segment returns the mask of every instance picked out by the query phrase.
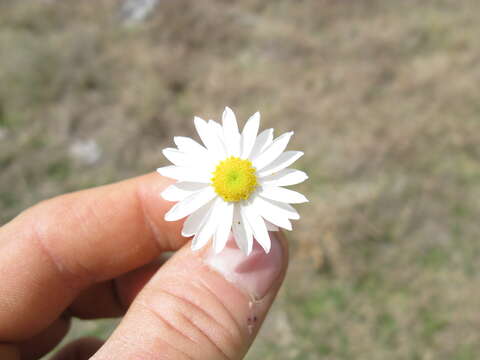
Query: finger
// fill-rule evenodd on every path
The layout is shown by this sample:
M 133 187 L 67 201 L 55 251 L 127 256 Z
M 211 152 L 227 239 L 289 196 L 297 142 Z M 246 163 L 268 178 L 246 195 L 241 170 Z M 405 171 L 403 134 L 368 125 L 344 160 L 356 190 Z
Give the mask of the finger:
M 60 317 L 46 329 L 32 338 L 22 343 L 18 344 L 22 360 L 33 360 L 38 359 L 52 350 L 64 337 L 67 333 L 70 327 L 70 320 L 64 317 Z
M 32 338 L 22 343 L 14 345 L 5 345 L 0 344 L 0 359 L 5 360 L 31 360 L 38 359 L 50 351 L 61 341 L 68 331 L 70 326 L 70 319 L 63 317 L 58 319 L 46 329 Z
M 47 326 L 70 304 L 80 291 L 95 283 L 116 277 L 151 261 L 163 251 L 177 249 L 187 240 L 180 236 L 180 222 L 169 223 L 164 221 L 164 215 L 171 205 L 160 198 L 160 194 L 170 182 L 157 174 L 151 174 L 123 182 L 66 195 L 44 202 L 28 210 L 0 229 L 0 281 L 2 288 L 0 299 L 0 341 L 11 342 L 29 338 Z
M 149 264 L 125 274 L 114 280 L 97 284 L 94 285 L 82 293 L 68 309 L 70 315 L 82 318 L 89 318 L 112 317 L 123 315 L 126 310 L 133 299 L 163 263 L 163 259 L 159 258 Z M 62 316 L 46 329 L 32 338 L 18 345 L 21 355 L 21 360 L 37 359 L 49 352 L 61 341 L 68 331 L 70 326 L 70 319 Z
M 112 336 L 92 359 L 96 360 L 125 359 L 242 359 L 258 330 L 283 280 L 287 265 L 287 252 L 284 240 L 278 240 L 279 233 L 271 233 L 272 249 L 267 255 L 259 246 L 255 246 L 253 253 L 247 258 L 231 241 L 228 248 L 216 256 L 210 248 L 200 252 L 192 252 L 187 245 L 165 264 L 137 296 L 123 320 Z
M 96 284 L 82 292 L 68 308 L 68 312 L 73 316 L 83 319 L 92 319 L 122 316 L 126 311 L 137 294 L 156 272 L 164 261 L 159 259 L 140 268 L 136 269 L 113 280 Z
M 123 275 L 117 279 L 116 286 L 118 297 L 123 305 L 125 309 L 128 309 L 135 298 L 138 294 L 148 282 L 153 277 L 160 267 L 164 264 L 166 260 L 162 258 L 140 268 Z
M 20 360 L 20 352 L 18 348 L 16 346 L 7 344 L 0 344 L 0 359 L 5 360 Z
M 66 346 L 50 359 L 53 360 L 86 360 L 90 358 L 102 345 L 104 341 L 94 338 L 82 338 L 71 343 Z
M 81 292 L 71 305 L 67 308 L 66 312 L 72 316 L 81 319 L 113 318 L 122 316 L 126 310 L 118 297 L 116 287 L 116 279 L 96 284 Z

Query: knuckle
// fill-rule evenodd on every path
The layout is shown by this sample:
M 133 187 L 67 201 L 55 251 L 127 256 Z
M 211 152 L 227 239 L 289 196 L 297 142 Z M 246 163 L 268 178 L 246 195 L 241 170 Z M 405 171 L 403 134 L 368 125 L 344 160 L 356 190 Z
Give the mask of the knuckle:
M 51 263 L 52 267 L 66 287 L 76 290 L 81 289 L 93 281 L 91 271 L 76 258 L 65 256 L 62 251 L 63 247 L 58 245 L 65 243 L 65 239 L 59 237 L 58 232 L 59 226 L 58 219 L 63 219 L 67 216 L 73 216 L 65 200 L 59 197 L 58 201 L 47 200 L 43 202 L 31 210 L 37 213 L 32 217 L 36 219 L 30 228 L 30 234 L 29 239 L 32 243 L 32 245 L 37 247 L 39 252 Z
M 158 251 L 169 251 L 178 249 L 185 243 L 185 239 L 177 235 L 175 235 L 179 232 L 171 227 L 178 226 L 174 223 L 163 221 L 164 215 L 168 210 L 166 203 L 163 207 L 161 202 L 158 202 L 156 197 L 152 195 L 152 189 L 141 183 L 136 190 L 137 205 L 146 227 L 153 238 Z M 167 231 L 171 229 L 175 231 Z
M 107 360 L 112 359 L 112 354 L 122 354 L 122 359 L 143 360 L 194 360 L 190 356 L 172 346 L 167 342 L 161 339 L 155 339 L 155 347 L 153 348 L 139 345 L 138 341 L 134 341 L 128 336 L 122 336 L 117 334 L 115 338 L 111 338 L 106 342 L 105 346 L 98 351 L 90 360 Z
M 160 310 L 156 306 L 152 306 L 149 302 L 137 301 L 137 305 L 144 309 L 148 314 L 152 315 L 153 319 L 159 324 L 159 328 L 166 330 L 164 331 L 160 331 L 155 334 L 155 347 L 161 350 L 163 354 L 167 350 L 169 352 L 177 355 L 173 358 L 193 360 L 193 359 L 188 353 L 188 348 L 194 346 L 195 344 L 189 336 L 185 333 L 182 325 L 177 321 L 173 321 L 170 319 L 172 314 L 168 317 Z M 167 340 L 169 339 L 168 332 L 174 333 L 175 341 Z M 152 358 L 153 360 L 158 358 Z
M 204 281 L 200 278 L 198 278 L 194 285 L 198 289 L 197 293 L 202 293 L 206 295 L 204 295 L 212 305 L 214 307 L 218 310 L 222 317 L 221 321 L 219 321 L 229 333 L 229 337 L 234 347 L 239 348 L 243 347 L 244 332 L 241 325 L 239 323 L 235 318 L 235 317 L 226 305 L 223 299 L 215 292 L 211 290 L 206 281 Z M 216 317 L 212 315 L 214 318 Z
M 136 200 L 136 205 L 146 229 L 148 229 L 150 234 L 153 239 L 157 251 L 161 252 L 165 250 L 162 245 L 164 238 L 164 234 L 159 228 L 154 219 L 156 218 L 152 216 L 147 203 L 151 200 L 148 194 L 141 184 L 137 188 L 135 192 Z
M 221 359 L 230 360 L 236 358 L 236 355 L 241 352 L 241 344 L 226 324 L 219 321 L 209 312 L 201 302 L 193 299 L 198 293 L 198 289 L 193 288 L 187 289 L 183 288 L 181 292 L 174 289 L 168 289 L 164 286 L 161 288 L 157 288 L 147 297 L 151 297 L 143 304 L 149 307 L 149 311 L 153 312 L 160 321 L 168 322 L 175 330 L 179 335 L 192 344 L 196 344 L 195 348 L 200 344 L 204 350 L 213 355 L 215 359 Z M 192 353 L 194 359 L 205 354 Z M 193 294 L 187 296 L 182 293 L 186 293 Z

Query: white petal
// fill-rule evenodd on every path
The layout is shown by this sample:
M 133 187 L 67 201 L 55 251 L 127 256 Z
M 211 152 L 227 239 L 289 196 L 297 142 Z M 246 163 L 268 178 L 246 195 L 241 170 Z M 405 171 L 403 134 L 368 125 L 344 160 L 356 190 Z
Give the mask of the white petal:
M 215 129 L 216 133 L 221 137 L 222 141 L 224 140 L 223 137 L 223 128 L 221 124 L 211 119 L 208 120 L 208 124 L 211 128 Z
M 268 231 L 270 232 L 271 231 L 279 231 L 279 228 L 275 225 L 274 225 L 268 221 L 264 220 Z
M 272 205 L 277 209 L 272 209 L 272 212 L 276 213 L 277 212 L 281 213 L 289 219 L 296 220 L 300 219 L 300 217 L 297 211 L 290 205 L 286 203 L 279 202 L 272 200 L 266 199 L 262 199 L 268 202 Z
M 194 161 L 191 157 L 184 153 L 179 150 L 172 148 L 167 148 L 162 151 L 165 157 L 172 163 L 177 166 L 187 167 L 191 166 Z
M 308 179 L 308 175 L 304 172 L 299 170 L 293 169 L 283 169 L 277 173 L 261 178 L 260 180 L 263 185 L 283 186 L 287 186 L 299 184 Z
M 219 214 L 222 209 L 221 205 L 224 201 L 218 197 L 214 202 L 197 232 L 192 240 L 192 250 L 197 250 L 204 246 L 211 238 L 215 232 L 219 224 Z
M 222 115 L 222 123 L 224 131 L 228 133 L 239 133 L 239 130 L 237 122 L 236 117 L 232 109 L 227 106 L 227 108 L 226 106 Z
M 257 170 L 257 171 L 261 170 L 265 167 L 270 164 L 280 156 L 286 148 L 294 132 L 288 132 L 280 136 L 257 157 L 253 160 L 253 165 Z
M 206 204 L 199 209 L 192 213 L 186 220 L 183 225 L 182 232 L 182 236 L 186 237 L 190 237 L 196 234 L 199 230 L 200 226 L 209 212 L 215 200 L 211 200 Z
M 209 144 L 210 140 L 208 139 L 210 138 L 209 133 L 209 129 L 208 125 L 206 121 L 199 117 L 195 116 L 194 119 L 194 125 L 198 134 L 204 145 L 208 150 L 211 150 Z
M 269 253 L 271 247 L 271 243 L 269 235 L 264 221 L 252 203 L 242 206 L 242 211 L 253 232 L 253 234 L 258 243 L 262 246 L 266 253 Z
M 193 167 L 207 170 L 211 170 L 213 166 L 216 162 L 210 157 L 208 151 L 202 146 L 192 139 L 185 137 L 175 137 L 174 140 L 179 149 L 167 148 L 162 151 L 165 157 L 175 165 L 182 167 Z
M 181 181 L 196 182 L 206 183 L 207 184 L 211 182 L 211 174 L 207 171 L 201 171 L 198 169 L 187 167 L 181 167 L 172 165 L 163 167 L 157 169 L 157 172 L 163 176 Z
M 228 107 L 226 107 L 222 115 L 222 121 L 224 134 L 225 144 L 227 148 L 228 155 L 237 157 L 240 156 L 240 136 L 237 121 L 234 112 Z
M 174 142 L 177 146 L 179 150 L 186 154 L 198 154 L 204 156 L 208 155 L 207 154 L 207 149 L 194 140 L 188 137 L 179 136 L 175 136 L 174 138 Z
M 217 196 L 213 188 L 214 187 L 209 186 L 204 189 L 189 196 L 183 200 L 174 205 L 165 215 L 165 221 L 176 221 L 185 217 L 191 214 L 197 210 L 211 200 Z
M 249 118 L 246 123 L 242 132 L 241 139 L 241 159 L 245 159 L 249 158 L 256 140 L 260 122 L 260 114 L 261 113 L 257 112 Z
M 281 202 L 287 203 L 291 203 L 295 204 L 308 202 L 308 199 L 302 194 L 298 192 L 280 187 L 272 186 L 264 186 L 259 190 L 259 195 L 265 198 Z
M 207 244 L 211 238 L 215 230 L 215 226 L 217 225 L 217 220 L 211 216 L 207 215 L 204 226 L 201 226 L 199 230 L 195 235 L 193 239 L 192 238 L 191 249 L 194 251 L 198 250 Z
M 217 122 L 213 120 L 209 120 L 208 123 L 209 126 L 212 130 L 217 136 L 223 153 L 227 155 L 227 152 L 225 142 L 223 127 Z
M 265 149 L 272 143 L 273 139 L 273 129 L 266 129 L 258 135 L 255 141 L 255 143 L 251 152 L 249 156 L 249 159 L 253 160 Z
M 233 218 L 234 210 L 234 203 L 227 202 L 223 202 L 222 206 L 223 208 L 219 214 L 219 224 L 216 230 L 214 238 L 214 249 L 216 253 L 221 252 L 225 246 L 228 240 L 232 227 Z
M 280 155 L 277 159 L 256 174 L 260 177 L 264 177 L 270 175 L 286 168 L 300 158 L 304 153 L 300 151 L 286 151 Z
M 161 195 L 165 200 L 170 201 L 180 201 L 184 199 L 195 192 L 203 189 L 209 185 L 204 183 L 186 182 L 178 182 L 172 185 L 171 185 L 164 190 Z
M 221 143 L 216 131 L 212 131 L 213 127 L 208 125 L 206 121 L 198 117 L 194 117 L 194 122 L 196 129 L 202 141 L 208 150 L 210 155 L 213 159 L 218 160 L 225 159 L 226 155 L 224 151 L 222 143 Z
M 292 230 L 292 226 L 289 220 L 287 215 L 280 209 L 274 205 L 268 200 L 263 199 L 259 195 L 253 200 L 253 204 L 263 218 L 269 222 L 280 227 L 288 230 Z
M 238 247 L 242 250 L 245 255 L 249 255 L 251 253 L 253 246 L 253 234 L 251 229 L 241 213 L 241 205 L 234 205 L 234 214 L 232 228 L 233 235 L 236 243 Z

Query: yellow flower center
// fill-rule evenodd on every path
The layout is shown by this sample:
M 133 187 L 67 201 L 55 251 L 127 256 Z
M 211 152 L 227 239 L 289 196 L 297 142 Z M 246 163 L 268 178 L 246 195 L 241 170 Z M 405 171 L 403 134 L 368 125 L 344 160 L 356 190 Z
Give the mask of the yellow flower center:
M 212 185 L 218 195 L 228 202 L 236 202 L 248 199 L 255 189 L 257 185 L 256 171 L 250 160 L 245 160 L 232 156 L 220 162 L 213 173 L 212 181 Z

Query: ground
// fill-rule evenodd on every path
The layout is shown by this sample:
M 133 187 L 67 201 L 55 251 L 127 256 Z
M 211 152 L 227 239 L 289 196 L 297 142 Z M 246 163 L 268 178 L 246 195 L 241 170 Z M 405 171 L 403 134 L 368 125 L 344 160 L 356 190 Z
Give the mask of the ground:
M 48 197 L 145 173 L 167 163 L 159 151 L 172 144 L 171 135 L 193 135 L 193 116 L 219 118 L 224 105 L 232 106 L 242 120 L 260 109 L 264 127 L 275 126 L 277 135 L 292 128 L 296 132 L 290 148 L 306 151 L 298 166 L 309 173 L 310 181 L 296 188 L 307 194 L 312 202 L 298 207 L 302 215 L 290 237 L 292 259 L 286 283 L 248 359 L 349 359 L 366 360 L 435 359 L 474 360 L 480 353 L 480 130 L 479 3 L 474 0 L 339 1 L 335 0 L 249 0 L 163 1 L 142 23 L 123 22 L 117 1 L 32 0 L 0 2 L 0 222 L 7 222 L 21 210 Z M 74 334 L 108 334 L 112 323 L 75 323 Z

